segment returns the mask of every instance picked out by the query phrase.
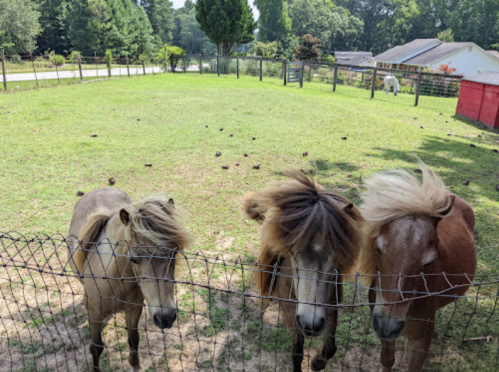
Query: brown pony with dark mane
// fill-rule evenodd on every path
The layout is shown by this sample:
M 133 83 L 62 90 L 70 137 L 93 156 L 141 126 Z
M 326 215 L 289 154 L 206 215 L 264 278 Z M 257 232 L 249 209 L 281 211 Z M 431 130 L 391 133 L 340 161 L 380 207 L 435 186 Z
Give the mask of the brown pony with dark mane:
M 158 196 L 150 196 L 133 204 L 127 194 L 115 188 L 103 188 L 85 194 L 76 204 L 69 232 L 68 243 L 69 264 L 74 272 L 79 274 L 85 290 L 84 304 L 88 312 L 92 343 L 90 349 L 93 359 L 93 372 L 100 372 L 99 359 L 104 347 L 102 335 L 106 319 L 118 312 L 124 312 L 130 349 L 129 362 L 133 371 L 141 371 L 138 354 L 139 334 L 137 327 L 143 308 L 145 298 L 149 312 L 156 326 L 162 329 L 171 328 L 176 318 L 177 311 L 174 299 L 174 288 L 175 258 L 178 252 L 183 250 L 191 244 L 192 236 L 181 223 L 179 216 L 175 209 L 173 200 Z
M 473 238 L 474 216 L 472 208 L 463 200 L 447 190 L 442 180 L 430 169 L 421 163 L 422 183 L 414 176 L 403 170 L 377 173 L 365 181 L 366 191 L 362 197 L 364 204 L 359 208 L 366 221 L 372 223 L 372 241 L 362 260 L 360 273 L 373 275 L 369 297 L 372 307 L 373 327 L 382 342 L 381 361 L 383 372 L 391 372 L 395 360 L 395 340 L 402 332 L 409 341 L 409 353 L 408 372 L 418 372 L 422 370 L 432 339 L 436 310 L 456 301 L 457 296 L 463 296 L 474 276 L 477 264 Z M 445 296 L 427 295 L 444 291 Z M 422 298 L 410 300 L 418 295 Z
M 323 307 L 318 304 L 333 305 L 342 302 L 342 283 L 340 274 L 349 273 L 353 266 L 364 243 L 363 220 L 357 208 L 348 200 L 331 191 L 324 188 L 298 171 L 292 171 L 287 174 L 294 180 L 267 187 L 260 191 L 248 194 L 244 197 L 244 208 L 248 216 L 262 224 L 261 247 L 259 261 L 261 270 L 256 274 L 256 282 L 260 295 L 293 301 L 279 301 L 287 326 L 292 329 L 296 329 L 293 342 L 293 363 L 295 372 L 302 371 L 304 335 L 316 336 L 325 330 L 323 351 L 312 360 L 312 369 L 317 372 L 325 368 L 328 360 L 336 353 L 335 336 L 337 321 L 337 309 L 332 307 Z

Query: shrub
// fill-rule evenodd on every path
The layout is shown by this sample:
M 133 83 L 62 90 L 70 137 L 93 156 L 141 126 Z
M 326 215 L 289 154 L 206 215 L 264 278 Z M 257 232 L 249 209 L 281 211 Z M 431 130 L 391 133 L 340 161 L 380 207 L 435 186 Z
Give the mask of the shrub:
M 22 59 L 21 59 L 20 55 L 16 54 L 14 54 L 10 56 L 10 62 L 14 64 L 20 64 L 22 63 Z
M 56 66 L 63 66 L 66 61 L 65 57 L 61 55 L 56 55 L 54 54 L 51 58 L 51 62 Z

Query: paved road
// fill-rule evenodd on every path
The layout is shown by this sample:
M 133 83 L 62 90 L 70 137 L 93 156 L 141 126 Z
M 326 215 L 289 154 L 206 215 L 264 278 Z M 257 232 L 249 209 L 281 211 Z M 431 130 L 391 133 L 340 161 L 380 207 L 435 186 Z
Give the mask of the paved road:
M 49 72 L 31 73 L 25 73 L 7 74 L 6 77 L 7 82 L 25 81 L 44 80 L 48 80 L 59 79 L 79 78 L 79 70 L 73 71 L 59 71 L 59 74 L 55 71 Z M 82 70 L 83 77 L 108 77 L 107 69 L 100 69 L 98 70 Z M 112 76 L 127 76 L 128 73 L 126 68 L 114 68 L 110 70 Z M 146 67 L 146 74 L 161 73 L 162 69 L 159 67 Z M 143 68 L 130 67 L 130 74 L 135 75 L 143 75 Z M 0 82 L 3 82 L 3 77 L 0 73 Z
M 49 80 L 60 79 L 80 78 L 78 70 L 73 70 L 71 71 L 57 71 L 35 73 L 23 73 L 7 74 L 6 77 L 7 82 L 31 81 L 40 80 Z M 96 69 L 92 70 L 82 70 L 83 77 L 107 77 L 108 75 L 107 69 Z M 126 68 L 114 68 L 110 70 L 112 76 L 127 76 L 128 73 Z M 158 73 L 162 73 L 163 69 L 160 67 L 145 67 L 146 74 Z M 143 67 L 130 67 L 130 75 L 143 75 Z M 196 65 L 187 66 L 187 72 L 199 72 L 199 67 Z M 179 73 L 183 71 L 181 67 L 177 67 L 176 71 Z M 0 83 L 3 83 L 3 77 L 0 73 Z M 208 68 L 208 63 L 202 66 Z

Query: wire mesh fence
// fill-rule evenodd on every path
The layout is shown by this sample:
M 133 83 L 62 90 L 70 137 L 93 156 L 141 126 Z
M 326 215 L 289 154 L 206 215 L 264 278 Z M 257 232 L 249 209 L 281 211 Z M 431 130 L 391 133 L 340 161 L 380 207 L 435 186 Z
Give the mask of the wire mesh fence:
M 303 351 L 303 370 L 310 370 L 315 356 L 321 354 L 323 340 L 335 336 L 337 352 L 325 369 L 331 371 L 381 371 L 380 358 L 381 343 L 374 332 L 371 307 L 374 303 L 368 291 L 381 292 L 378 288 L 366 284 L 361 275 L 344 275 L 328 273 L 319 280 L 316 272 L 276 266 L 260 266 L 253 257 L 179 252 L 166 258 L 164 254 L 151 254 L 141 257 L 119 254 L 115 246 L 93 254 L 94 266 L 103 270 L 74 272 L 68 263 L 69 241 L 60 236 L 24 235 L 17 233 L 1 233 L 0 240 L 0 371 L 92 371 L 92 355 L 88 346 L 97 345 L 94 334 L 95 328 L 103 327 L 103 352 L 99 363 L 103 371 L 119 371 L 131 368 L 129 362 L 138 356 L 144 371 L 293 371 L 294 339 L 301 331 L 295 325 L 294 313 L 288 311 L 300 304 L 292 286 L 287 296 L 274 297 L 258 294 L 254 287 L 254 273 L 271 272 L 278 287 L 284 278 L 325 284 L 335 293 L 343 292 L 342 301 L 325 303 L 309 302 L 310 307 L 338 311 L 338 323 L 335 335 L 322 330 L 322 337 L 307 337 Z M 499 316 L 496 310 L 499 293 L 499 275 L 481 274 L 465 281 L 468 292 L 438 312 L 435 319 L 406 319 L 424 326 L 435 325 L 435 331 L 425 367 L 429 371 L 499 371 Z M 114 259 L 122 265 L 139 264 L 154 267 L 153 262 L 168 260 L 168 267 L 175 267 L 175 278 L 158 271 L 153 275 L 111 275 Z M 451 296 L 454 288 L 451 284 L 442 292 L 390 290 L 401 295 L 393 304 L 427 299 L 431 301 Z M 407 370 L 407 358 L 413 347 L 401 337 L 395 344 L 397 370 Z M 171 328 L 158 326 L 157 311 L 165 311 L 169 299 L 173 300 L 175 317 Z M 135 326 L 119 309 L 131 314 L 139 308 L 143 315 Z M 100 321 L 93 314 L 103 311 L 106 306 L 110 315 Z M 140 340 L 136 353 L 133 346 L 133 331 L 138 332 Z M 174 291 L 169 295 L 161 289 L 164 284 L 174 285 Z M 158 290 L 146 293 L 148 283 L 157 286 Z M 427 275 L 420 274 L 417 281 L 431 280 Z M 450 274 L 439 274 L 442 280 L 448 280 Z M 136 294 L 144 292 L 146 301 Z
M 12 55 L 14 56 L 0 56 L 2 64 L 2 73 L 0 77 L 0 81 L 5 91 L 13 91 L 79 83 L 85 81 L 122 77 L 134 77 L 163 72 L 163 67 L 156 62 L 125 57 L 115 58 L 109 63 L 103 58 L 97 57 L 70 56 L 66 59 L 57 59 L 53 56 Z

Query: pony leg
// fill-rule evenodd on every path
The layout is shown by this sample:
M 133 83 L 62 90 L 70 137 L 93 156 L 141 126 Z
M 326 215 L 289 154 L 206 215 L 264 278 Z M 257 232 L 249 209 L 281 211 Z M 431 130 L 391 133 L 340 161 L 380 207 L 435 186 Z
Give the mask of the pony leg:
M 393 366 L 395 362 L 395 341 L 390 341 L 382 340 L 381 359 L 382 368 L 382 372 L 391 372 Z
M 332 311 L 330 308 L 326 313 L 326 324 L 324 332 L 324 341 L 323 348 L 321 354 L 315 356 L 312 362 L 312 371 L 320 371 L 325 369 L 328 360 L 332 358 L 335 354 L 337 350 L 335 337 L 337 325 L 338 313 L 337 309 L 333 307 Z M 341 284 L 336 286 L 337 294 L 336 304 L 341 303 L 343 295 L 343 288 Z M 338 282 L 340 282 L 342 278 L 338 278 Z
M 129 362 L 132 367 L 132 372 L 136 372 L 140 371 L 140 362 L 138 354 L 139 339 L 138 324 L 140 318 L 142 313 L 142 309 L 141 305 L 137 310 L 132 311 L 125 314 L 126 324 L 128 332 L 128 341 L 130 348 L 129 358 Z
M 408 372 L 418 372 L 422 371 L 430 346 L 432 339 L 434 328 L 434 316 L 426 322 L 418 321 L 410 322 L 414 324 L 406 324 L 409 326 L 405 333 L 409 341 L 408 343 L 409 351 L 409 361 Z
M 104 348 L 104 344 L 102 340 L 102 334 L 103 324 L 102 320 L 97 321 L 89 319 L 92 342 L 89 349 L 91 354 L 93 358 L 93 372 L 100 372 L 99 361 Z
M 301 369 L 302 362 L 304 358 L 304 336 L 302 332 L 298 330 L 295 329 L 295 334 L 293 342 L 293 368 L 294 372 L 302 372 L 302 367 Z

